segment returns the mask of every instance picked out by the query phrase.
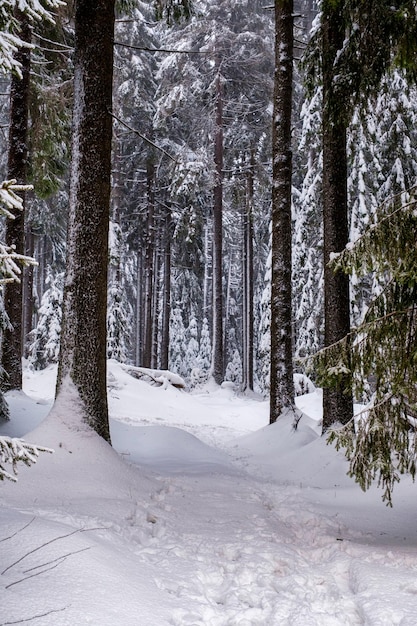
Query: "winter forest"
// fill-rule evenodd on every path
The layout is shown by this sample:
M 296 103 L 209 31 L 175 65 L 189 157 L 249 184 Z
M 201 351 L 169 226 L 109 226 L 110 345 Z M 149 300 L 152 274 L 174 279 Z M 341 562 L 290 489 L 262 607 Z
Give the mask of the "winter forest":
M 131 0 L 111 1 L 9 0 L 0 7 L 1 88 L 0 93 L 1 189 L 4 213 L 2 255 L 2 391 L 22 388 L 22 363 L 36 371 L 58 362 L 57 401 L 67 390 L 68 378 L 78 393 L 84 420 L 107 440 L 106 359 L 136 367 L 138 377 L 169 371 L 188 391 L 229 380 L 239 392 L 269 397 L 271 424 L 289 410 L 298 424 L 294 395 L 307 392 L 310 381 L 323 387 L 323 429 L 346 450 L 353 474 L 364 489 L 376 478 L 381 481 L 387 501 L 400 472 L 415 474 L 417 257 L 415 187 L 417 174 L 416 1 L 275 0 L 271 5 L 261 0 Z M 353 403 L 367 407 L 353 420 Z M 7 401 L 2 399 L 3 417 L 8 418 Z

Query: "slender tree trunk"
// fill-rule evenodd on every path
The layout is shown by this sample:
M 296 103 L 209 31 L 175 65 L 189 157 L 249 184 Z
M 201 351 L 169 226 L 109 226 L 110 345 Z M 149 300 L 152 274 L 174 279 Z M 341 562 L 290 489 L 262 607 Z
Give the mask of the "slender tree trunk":
M 221 384 L 224 377 L 223 314 L 222 269 L 222 253 L 223 227 L 222 223 L 223 203 L 223 113 L 222 90 L 220 71 L 218 68 L 216 83 L 216 108 L 215 131 L 215 152 L 214 156 L 216 175 L 214 191 L 213 220 L 213 334 L 212 375 L 217 384 Z
M 145 299 L 144 304 L 145 308 L 144 315 L 144 341 L 142 365 L 149 368 L 152 362 L 152 343 L 153 337 L 152 312 L 154 277 L 154 239 L 155 231 L 154 208 L 154 166 L 152 157 L 149 157 L 147 165 L 147 204 L 148 208 L 147 231 L 147 237 L 145 257 Z
M 10 117 L 8 143 L 8 179 L 16 179 L 19 184 L 27 184 L 27 172 L 28 150 L 27 146 L 28 134 L 28 120 L 30 77 L 30 49 L 22 47 L 16 53 L 15 58 L 20 62 L 22 77 L 12 74 L 10 96 Z M 22 303 L 23 289 L 22 281 L 5 284 L 4 291 L 4 302 L 5 310 L 12 327 L 4 330 L 2 344 L 2 363 L 5 373 L 2 385 L 3 390 L 22 388 L 22 364 L 23 346 L 22 342 L 23 328 L 23 307 Z M 24 211 L 17 213 L 15 219 L 6 221 L 5 242 L 7 246 L 14 246 L 17 253 L 24 254 Z M 28 17 L 19 11 L 15 11 L 19 26 L 19 36 L 24 41 L 30 43 L 31 39 L 31 30 Z
M 81 418 L 100 435 L 110 443 L 106 381 L 106 324 L 109 214 L 110 210 L 110 189 L 112 122 L 111 116 L 112 100 L 114 15 L 114 0 L 77 0 L 75 11 L 74 104 L 66 274 L 64 294 L 62 331 L 56 402 L 70 392 L 74 411 L 81 410 Z
M 137 256 L 136 290 L 136 330 L 135 353 L 135 365 L 137 366 L 142 365 L 143 353 L 143 310 L 144 312 L 143 303 L 143 257 L 140 251 Z
M 271 365 L 270 388 L 270 423 L 275 422 L 283 410 L 294 407 L 292 327 L 292 275 L 291 185 L 292 179 L 291 125 L 293 58 L 293 0 L 275 0 L 275 79 L 273 123 L 273 178 L 272 201 L 272 271 L 271 294 Z
M 253 208 L 254 186 L 254 169 L 255 165 L 254 156 L 254 151 L 252 150 L 250 156 L 249 167 L 246 180 L 246 198 L 244 220 L 244 231 L 243 235 L 244 241 L 243 268 L 244 281 L 243 306 L 243 366 L 244 370 L 243 381 L 243 385 L 244 389 L 253 390 L 254 358 L 254 322 L 253 287 L 254 283 L 253 266 Z
M 346 134 L 347 130 L 347 119 L 338 95 L 334 90 L 334 62 L 338 53 L 342 48 L 345 34 L 341 15 L 337 5 L 328 0 L 323 6 L 323 45 L 322 56 L 323 78 L 323 212 L 324 234 L 325 346 L 329 346 L 346 336 L 350 330 L 349 277 L 341 272 L 334 272 L 328 266 L 331 254 L 342 250 L 348 241 L 347 174 Z M 345 393 L 343 382 L 339 387 L 323 389 L 323 431 L 332 424 L 338 422 L 345 424 L 352 418 L 353 412 L 352 395 Z
M 28 348 L 30 343 L 29 338 L 29 334 L 33 327 L 34 299 L 33 289 L 34 281 L 34 266 L 30 265 L 24 269 L 23 274 L 23 323 L 22 336 L 23 354 L 26 358 L 28 355 Z M 34 235 L 29 227 L 26 233 L 25 242 L 25 254 L 30 257 L 34 257 Z
M 161 353 L 160 357 L 161 361 L 161 369 L 169 369 L 169 329 L 171 306 L 171 238 L 172 234 L 171 219 L 171 212 L 169 208 L 166 210 L 165 223 L 164 265 L 163 270 L 163 299 L 162 322 Z
M 159 333 L 160 292 L 161 284 L 161 277 L 160 275 L 161 265 L 160 237 L 158 221 L 156 218 L 155 223 L 154 257 L 153 285 L 152 294 L 153 298 L 152 305 L 152 355 L 151 364 L 152 368 L 157 369 L 158 367 L 158 351 L 159 345 L 158 341 Z

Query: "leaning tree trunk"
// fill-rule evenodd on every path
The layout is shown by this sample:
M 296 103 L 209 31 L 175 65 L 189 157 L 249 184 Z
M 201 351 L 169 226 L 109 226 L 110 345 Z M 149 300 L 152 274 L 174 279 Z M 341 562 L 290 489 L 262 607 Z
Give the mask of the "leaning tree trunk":
M 10 97 L 10 118 L 8 142 L 8 179 L 16 179 L 19 184 L 26 184 L 27 174 L 28 148 L 27 150 L 30 76 L 30 49 L 23 47 L 16 52 L 15 59 L 21 63 L 21 77 L 13 75 L 11 80 Z M 5 284 L 4 291 L 4 306 L 11 325 L 4 330 L 2 342 L 2 365 L 4 369 L 4 377 L 2 385 L 4 390 L 22 388 L 23 323 L 23 307 L 22 303 L 23 285 L 22 281 Z M 24 211 L 18 213 L 14 219 L 7 220 L 6 225 L 5 241 L 7 246 L 14 246 L 17 253 L 24 254 Z M 28 17 L 17 10 L 16 15 L 19 26 L 19 35 L 22 41 L 30 43 L 31 39 L 31 30 Z
M 293 58 L 293 0 L 275 0 L 275 77 L 272 148 L 273 152 L 272 223 L 272 270 L 271 293 L 271 363 L 270 386 L 270 423 L 275 422 L 283 410 L 294 406 L 293 360 L 292 337 L 292 278 L 291 274 L 292 260 L 291 196 L 292 170 L 291 129 Z
M 112 122 L 111 116 L 112 98 L 114 13 L 114 0 L 77 0 L 75 13 L 74 106 L 66 274 L 64 294 L 61 346 L 57 387 L 57 402 L 65 390 L 73 393 L 74 411 L 81 401 L 82 419 L 106 440 L 110 441 L 106 384 L 106 319 L 108 251 L 108 229 L 109 225 Z
M 223 314 L 222 269 L 222 248 L 223 234 L 222 230 L 223 196 L 223 114 L 222 89 L 220 71 L 218 70 L 216 81 L 216 108 L 215 131 L 215 174 L 216 178 L 214 189 L 213 218 L 213 336 L 212 363 L 212 375 L 216 383 L 220 385 L 223 381 L 224 370 L 223 341 Z
M 338 9 L 328 0 L 323 6 L 323 31 L 322 54 L 323 84 L 323 219 L 324 233 L 324 295 L 325 317 L 325 346 L 331 345 L 349 334 L 350 326 L 349 277 L 340 271 L 335 273 L 328 265 L 331 254 L 343 250 L 348 241 L 347 174 L 347 161 L 346 144 L 347 118 L 343 110 L 344 104 L 335 88 L 334 62 L 343 45 L 345 35 L 342 18 Z M 323 392 L 323 431 L 336 422 L 347 424 L 353 415 L 352 397 L 342 382 L 337 388 L 325 388 Z

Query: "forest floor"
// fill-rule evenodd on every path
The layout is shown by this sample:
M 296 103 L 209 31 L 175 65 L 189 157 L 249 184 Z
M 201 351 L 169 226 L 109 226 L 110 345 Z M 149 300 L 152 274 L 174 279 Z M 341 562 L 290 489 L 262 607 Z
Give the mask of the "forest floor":
M 393 509 L 386 507 L 376 486 L 365 494 L 347 475 L 346 459 L 320 436 L 321 394 L 319 389 L 296 400 L 304 414 L 295 431 L 289 416 L 268 427 L 268 405 L 259 398 L 238 395 L 228 386 L 187 393 L 169 386 L 155 387 L 133 378 L 118 363 L 109 362 L 109 401 L 113 449 L 93 434 L 77 427 L 76 421 L 61 408 L 60 416 L 50 412 L 56 371 L 53 367 L 39 372 L 25 371 L 24 393 L 8 392 L 12 420 L 0 426 L 0 435 L 23 436 L 28 441 L 53 448 L 54 454 L 42 453 L 35 467 L 19 469 L 18 483 L 1 482 L 0 527 L 0 626 L 29 623 L 38 626 L 315 626 L 361 625 L 386 626 L 415 626 L 417 622 L 417 535 L 415 486 L 407 477 L 395 488 Z

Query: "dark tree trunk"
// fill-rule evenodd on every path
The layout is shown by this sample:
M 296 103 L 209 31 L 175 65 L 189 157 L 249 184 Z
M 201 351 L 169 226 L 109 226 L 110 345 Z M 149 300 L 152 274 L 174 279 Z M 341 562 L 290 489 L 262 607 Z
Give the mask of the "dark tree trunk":
M 34 304 L 34 296 L 33 292 L 34 280 L 34 265 L 24 268 L 23 277 L 23 325 L 22 332 L 23 354 L 26 358 L 28 355 L 28 350 L 30 343 L 29 334 L 33 327 Z M 30 229 L 26 232 L 25 243 L 25 254 L 30 257 L 34 257 L 34 235 Z
M 292 256 L 291 199 L 292 167 L 291 128 L 293 57 L 293 0 L 275 0 L 275 77 L 272 148 L 273 152 L 272 224 L 272 271 L 271 294 L 271 364 L 270 387 L 270 423 L 275 422 L 283 410 L 294 406 L 293 360 L 292 337 L 292 285 L 291 280 Z
M 75 57 L 73 133 L 67 249 L 67 263 L 64 295 L 61 346 L 57 387 L 57 402 L 63 393 L 70 391 L 75 411 L 79 400 L 81 403 L 82 419 L 106 440 L 110 442 L 106 381 L 106 322 L 109 214 L 110 210 L 110 187 L 112 122 L 111 117 L 112 97 L 114 13 L 114 0 L 77 0 L 75 15 Z M 76 389 L 71 393 L 71 383 Z
M 151 364 L 152 368 L 157 369 L 158 367 L 159 344 L 158 346 L 159 331 L 160 294 L 161 282 L 161 278 L 160 274 L 161 264 L 160 236 L 158 219 L 155 219 L 155 226 L 154 257 L 154 267 L 153 276 L 154 278 L 152 296 L 153 294 L 152 311 L 152 357 Z
M 246 181 L 246 202 L 244 220 L 244 240 L 243 269 L 244 284 L 243 303 L 243 383 L 244 389 L 253 390 L 254 358 L 254 324 L 253 287 L 254 283 L 253 262 L 253 208 L 254 186 L 254 170 L 255 166 L 254 151 L 252 150 L 250 155 L 249 166 Z
M 223 207 L 223 114 L 222 89 L 220 72 L 218 71 L 216 82 L 216 107 L 215 130 L 215 151 L 214 155 L 216 179 L 214 189 L 213 218 L 213 338 L 212 365 L 212 376 L 217 384 L 222 384 L 224 375 L 223 338 L 223 309 L 222 264 L 222 251 L 223 229 L 222 221 Z
M 142 360 L 142 366 L 150 368 L 152 363 L 153 317 L 152 313 L 154 278 L 154 242 L 155 230 L 154 207 L 154 182 L 155 170 L 152 157 L 149 157 L 147 165 L 147 208 L 148 208 L 145 259 L 145 275 L 144 280 L 145 284 L 144 305 L 144 342 Z
M 344 112 L 340 96 L 334 88 L 334 62 L 343 45 L 345 33 L 340 8 L 335 8 L 334 3 L 327 1 L 323 6 L 323 36 L 322 49 L 323 87 L 323 200 L 324 254 L 325 346 L 331 345 L 348 335 L 350 328 L 349 277 L 340 271 L 335 273 L 328 265 L 331 254 L 342 250 L 348 241 L 347 176 L 346 138 L 347 124 L 347 116 Z M 353 412 L 352 397 L 342 383 L 338 388 L 324 388 L 323 399 L 323 431 L 336 422 L 345 424 L 352 418 Z
M 28 116 L 30 77 L 30 49 L 22 47 L 16 52 L 15 59 L 20 62 L 22 78 L 12 74 L 10 97 L 10 118 L 8 142 L 8 179 L 16 179 L 19 184 L 26 184 L 28 153 L 27 145 L 28 131 Z M 23 286 L 22 282 L 15 282 L 4 285 L 4 302 L 5 310 L 12 327 L 3 332 L 2 349 L 2 363 L 5 373 L 2 385 L 4 390 L 22 388 L 23 322 L 23 309 L 22 302 Z M 10 219 L 6 222 L 5 242 L 7 246 L 14 246 L 17 254 L 24 254 L 24 211 L 17 213 L 14 220 Z M 31 42 L 31 30 L 27 16 L 17 10 L 16 15 L 19 25 L 19 37 L 26 42 Z
M 166 210 L 165 223 L 164 263 L 163 272 L 163 298 L 162 321 L 161 353 L 160 355 L 161 369 L 169 369 L 169 327 L 171 307 L 171 239 L 172 235 L 171 216 L 171 212 L 169 208 Z

